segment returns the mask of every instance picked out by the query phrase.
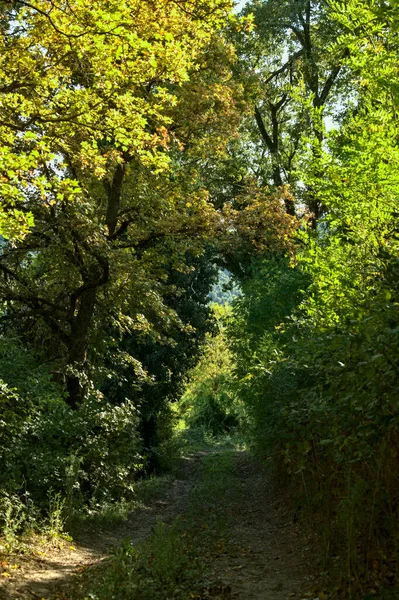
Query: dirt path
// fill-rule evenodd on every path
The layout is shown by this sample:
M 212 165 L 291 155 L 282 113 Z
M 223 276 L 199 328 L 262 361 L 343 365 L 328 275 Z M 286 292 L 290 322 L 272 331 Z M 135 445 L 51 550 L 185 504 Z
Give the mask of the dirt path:
M 257 460 L 245 453 L 240 453 L 235 458 L 236 475 L 241 489 L 239 494 L 232 497 L 227 508 L 229 515 L 229 524 L 227 536 L 229 543 L 225 551 L 217 559 L 214 565 L 214 571 L 231 591 L 231 598 L 242 600 L 297 600 L 316 597 L 316 579 L 311 570 L 317 570 L 317 561 L 309 540 L 299 526 L 293 523 L 292 514 L 287 510 L 280 492 L 273 487 L 273 483 L 264 477 L 263 469 Z
M 233 458 L 235 479 L 238 485 L 232 495 L 226 490 L 225 501 L 217 509 L 225 514 L 227 527 L 226 544 L 217 555 L 210 557 L 214 577 L 219 589 L 223 588 L 223 597 L 239 600 L 300 600 L 304 598 L 315 598 L 313 580 L 309 572 L 311 563 L 316 563 L 306 538 L 281 504 L 281 497 L 275 492 L 271 483 L 266 481 L 258 462 L 246 453 L 236 452 Z M 94 534 L 82 535 L 78 544 L 50 550 L 32 557 L 7 557 L 7 564 L 2 569 L 11 576 L 0 578 L 0 600 L 6 600 L 62 597 L 62 590 L 71 583 L 76 575 L 97 566 L 102 561 L 106 561 L 111 548 L 128 537 L 133 546 L 148 538 L 157 519 L 169 522 L 186 511 L 190 501 L 190 494 L 198 482 L 203 457 L 210 453 L 204 452 L 186 457 L 181 469 L 161 498 L 132 513 L 127 522 L 112 531 L 98 531 Z

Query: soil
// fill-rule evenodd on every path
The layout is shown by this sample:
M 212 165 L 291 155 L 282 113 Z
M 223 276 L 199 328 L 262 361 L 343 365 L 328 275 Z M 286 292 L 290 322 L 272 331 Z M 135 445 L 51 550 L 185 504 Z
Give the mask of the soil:
M 213 568 L 230 592 L 229 597 L 235 600 L 299 600 L 303 598 L 317 599 L 318 579 L 320 565 L 315 551 L 316 543 L 298 523 L 294 523 L 293 511 L 288 508 L 289 504 L 287 500 L 271 478 L 265 478 L 264 470 L 257 460 L 246 453 L 238 453 L 235 459 L 236 471 L 240 482 L 241 492 L 231 499 L 230 506 L 226 508 L 230 513 L 228 538 L 229 542 L 227 550 L 219 556 Z
M 286 508 L 287 504 L 271 479 L 265 478 L 258 461 L 245 452 L 237 452 L 234 459 L 240 490 L 227 500 L 223 510 L 226 514 L 228 544 L 216 556 L 212 555 L 212 568 L 219 595 L 236 600 L 287 600 L 316 599 L 317 580 L 314 574 L 320 569 L 310 538 L 293 519 L 292 512 Z M 161 497 L 134 511 L 125 523 L 109 531 L 84 532 L 72 543 L 67 542 L 60 546 L 38 550 L 31 556 L 7 555 L 0 564 L 0 600 L 29 600 L 36 599 L 45 600 L 63 596 L 62 591 L 71 586 L 76 576 L 108 560 L 112 548 L 128 538 L 134 546 L 150 536 L 157 519 L 169 522 L 186 511 L 191 490 L 197 484 L 202 458 L 210 452 L 203 451 L 186 457 L 178 474 Z

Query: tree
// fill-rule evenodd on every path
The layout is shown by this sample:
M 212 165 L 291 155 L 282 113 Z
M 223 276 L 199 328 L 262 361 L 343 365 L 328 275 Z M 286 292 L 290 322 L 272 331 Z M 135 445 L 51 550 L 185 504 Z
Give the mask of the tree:
M 113 217 L 118 199 L 118 187 L 125 160 L 123 152 L 142 163 L 162 170 L 168 161 L 163 151 L 164 127 L 168 122 L 167 110 L 176 100 L 174 90 L 167 90 L 168 84 L 178 85 L 187 80 L 197 56 L 221 21 L 229 7 L 228 3 L 211 0 L 201 4 L 166 1 L 159 3 L 133 1 L 88 4 L 78 0 L 61 7 L 50 0 L 37 1 L 30 3 L 10 0 L 2 3 L 1 46 L 1 121 L 2 177 L 1 182 L 3 231 L 7 234 L 7 226 L 23 232 L 27 222 L 27 212 L 23 207 L 27 190 L 36 192 L 45 205 L 65 201 L 83 193 L 73 170 L 89 170 L 100 178 L 120 165 L 109 199 L 108 227 L 114 229 Z M 50 168 L 56 159 L 58 164 L 55 171 Z
M 302 183 L 322 200 L 324 208 L 317 229 L 298 231 L 298 250 L 293 261 L 272 261 L 268 255 L 265 261 L 254 265 L 254 277 L 242 286 L 244 295 L 236 302 L 230 334 L 230 343 L 235 355 L 237 386 L 252 418 L 254 440 L 260 452 L 270 457 L 281 472 L 293 479 L 298 492 L 297 503 L 328 515 L 330 532 L 325 551 L 347 557 L 335 580 L 343 579 L 344 595 L 363 596 L 381 580 L 381 587 L 395 584 L 392 566 L 397 564 L 398 482 L 392 476 L 398 465 L 398 280 L 398 142 L 397 129 L 398 87 L 399 11 L 393 2 L 350 1 L 328 3 L 333 28 L 340 33 L 328 48 L 331 55 L 343 57 L 350 102 L 315 154 L 312 147 L 302 169 Z
M 102 349 L 98 354 L 99 362 L 99 388 L 113 404 L 120 405 L 127 399 L 131 399 L 138 410 L 139 422 L 139 430 L 142 440 L 147 472 L 161 468 L 165 457 L 162 448 L 172 436 L 171 429 L 173 422 L 170 405 L 178 400 L 183 390 L 183 385 L 186 374 L 196 363 L 207 333 L 214 329 L 208 294 L 212 283 L 216 278 L 217 270 L 209 251 L 199 258 L 186 257 L 188 267 L 187 272 L 172 270 L 168 273 L 167 283 L 170 289 L 165 297 L 165 305 L 170 311 L 174 311 L 181 323 L 172 327 L 162 336 L 154 330 L 150 335 L 138 332 L 121 334 L 116 330 L 102 340 Z M 138 364 L 142 370 L 141 382 L 138 374 Z
M 337 106 L 346 79 L 344 64 L 347 48 L 337 47 L 333 52 L 330 47 L 341 31 L 341 24 L 332 18 L 329 3 L 322 0 L 287 0 L 283 2 L 272 0 L 256 1 L 245 6 L 244 13 L 253 12 L 255 28 L 251 36 L 247 36 L 239 46 L 242 68 L 251 73 L 252 82 L 253 122 L 247 126 L 250 133 L 250 143 L 257 148 L 254 158 L 257 168 L 257 176 L 265 183 L 272 183 L 275 187 L 290 186 L 295 196 L 309 206 L 315 224 L 321 213 L 322 202 L 310 187 L 303 191 L 300 184 L 304 151 L 310 142 L 312 149 L 312 157 L 314 164 L 319 159 L 325 135 L 325 118 L 332 115 Z M 293 198 L 286 197 L 286 207 L 288 214 L 295 215 L 295 202 Z
M 4 223 L 10 223 L 10 231 L 16 231 L 18 218 L 26 217 L 17 235 L 4 247 L 1 259 L 1 297 L 7 302 L 3 323 L 14 322 L 37 347 L 43 339 L 44 351 L 65 371 L 71 407 L 82 402 L 87 376 L 87 353 L 95 322 L 109 312 L 127 329 L 151 327 L 150 314 L 158 314 L 167 321 L 174 317 L 164 312 L 163 294 L 165 273 L 171 267 L 184 269 L 185 253 L 201 254 L 204 240 L 213 232 L 214 213 L 205 188 L 198 179 L 197 166 L 211 136 L 221 153 L 226 137 L 239 120 L 228 82 L 232 50 L 216 32 L 229 10 L 229 3 L 211 0 L 199 3 L 166 1 L 159 3 L 130 1 L 90 5 L 77 1 L 61 7 L 48 0 L 34 3 L 18 2 L 3 3 L 2 37 L 3 63 L 1 135 L 3 140 L 2 187 Z M 215 58 L 224 58 L 211 75 Z M 190 113 L 188 105 L 198 105 L 198 112 Z M 28 219 L 34 218 L 34 226 L 27 232 Z

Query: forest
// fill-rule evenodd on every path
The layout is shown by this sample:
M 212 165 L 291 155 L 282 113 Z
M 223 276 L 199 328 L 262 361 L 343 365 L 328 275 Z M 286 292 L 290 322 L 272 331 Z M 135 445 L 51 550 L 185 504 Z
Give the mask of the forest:
M 79 600 L 274 600 L 399 599 L 399 4 L 394 0 L 161 0 L 0 0 L 0 598 Z M 29 587 L 37 561 L 49 562 L 54 552 L 81 552 L 80 534 L 103 537 L 120 526 L 122 532 L 101 564 L 91 559 L 67 581 Z M 158 517 L 144 534 L 145 511 Z

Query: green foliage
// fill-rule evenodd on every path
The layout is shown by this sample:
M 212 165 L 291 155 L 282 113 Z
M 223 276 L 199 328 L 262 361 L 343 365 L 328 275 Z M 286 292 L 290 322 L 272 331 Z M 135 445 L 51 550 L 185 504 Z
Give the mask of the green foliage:
M 238 427 L 243 417 L 242 406 L 231 385 L 233 363 L 231 354 L 227 347 L 224 321 L 228 318 L 230 311 L 229 306 L 214 305 L 213 309 L 217 320 L 218 332 L 214 335 L 208 334 L 202 357 L 189 375 L 185 391 L 180 402 L 180 410 L 186 422 L 192 433 L 196 430 L 214 437 Z
M 47 535 L 51 538 L 61 537 L 64 531 L 65 521 L 64 517 L 66 500 L 65 497 L 62 497 L 61 492 L 55 492 L 51 487 L 48 492 L 49 507 L 47 531 Z
M 47 491 L 53 487 L 55 499 L 60 492 L 68 505 L 66 510 L 90 498 L 92 502 L 99 502 L 105 498 L 118 497 L 131 494 L 134 475 L 143 463 L 140 454 L 141 445 L 137 431 L 138 418 L 136 409 L 129 400 L 118 406 L 111 405 L 101 395 L 88 398 L 78 411 L 73 411 L 64 401 L 62 397 L 47 397 L 57 388 L 56 384 L 48 384 L 48 375 L 41 367 L 32 368 L 31 375 L 22 384 L 22 375 L 15 363 L 14 382 L 20 381 L 24 395 L 17 389 L 11 390 L 5 383 L 1 382 L 1 418 L 0 425 L 2 470 L 0 477 L 2 488 L 13 494 L 21 494 L 24 502 L 30 498 L 47 512 Z M 43 397 L 39 400 L 36 395 L 43 389 Z M 26 356 L 24 352 L 22 364 L 26 364 Z
M 166 331 L 162 331 L 162 321 L 158 330 L 149 335 L 127 333 L 104 340 L 105 367 L 100 380 L 100 388 L 110 402 L 118 404 L 129 398 L 138 408 L 138 429 L 142 440 L 144 467 L 146 473 L 156 470 L 158 472 L 172 468 L 179 453 L 178 440 L 173 436 L 174 414 L 171 408 L 182 394 L 186 372 L 196 364 L 206 333 L 214 328 L 214 321 L 208 302 L 209 289 L 216 276 L 216 269 L 208 256 L 197 258 L 187 256 L 187 272 L 172 270 L 168 273 L 169 292 L 166 299 L 167 307 L 180 321 L 170 323 Z M 140 381 L 137 364 L 144 373 Z M 104 360 L 103 354 L 99 354 L 100 361 Z
M 161 3 L 155 9 L 136 0 L 88 5 L 80 0 L 76 0 L 67 7 L 59 7 L 47 0 L 38 0 L 28 5 L 16 3 L 2 5 L 0 36 L 2 82 L 0 90 L 0 103 L 4 118 L 1 125 L 1 166 L 0 191 L 3 201 L 0 211 L 0 232 L 8 237 L 22 238 L 36 221 L 38 214 L 26 205 L 26 195 L 35 195 L 43 210 L 72 201 L 85 202 L 86 187 L 81 185 L 79 172 L 90 171 L 101 180 L 124 161 L 128 153 L 140 163 L 162 172 L 170 162 L 165 149 L 167 142 L 166 128 L 171 122 L 170 108 L 176 103 L 175 88 L 189 79 L 199 54 L 222 23 L 230 6 L 223 2 L 203 2 L 192 7 L 196 17 L 179 5 L 167 6 Z M 152 92 L 151 83 L 157 81 L 156 93 Z M 67 173 L 72 161 L 75 166 Z
M 300 180 L 323 204 L 324 216 L 311 231 L 304 228 L 298 233 L 298 251 L 294 262 L 268 259 L 256 265 L 251 279 L 242 285 L 243 296 L 235 302 L 229 337 L 236 365 L 235 372 L 238 389 L 250 415 L 255 446 L 263 455 L 270 456 L 279 473 L 293 482 L 303 514 L 310 513 L 325 536 L 327 561 L 332 554 L 340 557 L 340 572 L 334 576 L 344 584 L 348 598 L 377 585 L 394 585 L 397 565 L 399 484 L 393 475 L 398 469 L 398 389 L 399 355 L 398 220 L 397 205 L 399 194 L 397 171 L 397 73 L 392 55 L 397 53 L 399 24 L 397 9 L 389 3 L 355 1 L 329 4 L 338 37 L 329 41 L 328 52 L 341 58 L 352 102 L 321 145 L 307 136 L 308 149 L 301 166 Z
M 27 445 L 22 448 L 22 452 L 31 451 L 30 465 L 26 465 L 24 476 L 37 493 L 51 485 L 57 490 L 66 491 L 68 485 L 69 493 L 86 496 L 98 501 L 109 495 L 117 498 L 127 493 L 132 489 L 133 477 L 142 461 L 139 454 L 140 444 L 137 432 L 137 411 L 130 401 L 114 407 L 99 396 L 88 399 L 77 412 L 64 405 L 60 405 L 50 412 L 35 419 L 27 433 Z M 19 460 L 23 461 L 23 454 Z
M 9 493 L 15 498 L 20 494 L 19 502 L 15 502 L 16 507 L 22 502 L 30 514 L 33 503 L 40 499 L 34 494 L 31 480 L 26 479 L 27 469 L 31 456 L 31 452 L 36 444 L 35 440 L 31 438 L 31 433 L 40 417 L 49 411 L 53 411 L 57 405 L 62 404 L 63 393 L 59 386 L 51 381 L 51 377 L 45 365 L 39 366 L 33 355 L 17 340 L 2 337 L 0 341 L 0 376 L 4 379 L 0 380 L 0 458 L 2 465 L 0 477 L 0 484 L 4 492 Z M 41 502 L 46 503 L 47 489 L 47 482 L 43 482 L 40 497 Z
M 55 493 L 51 487 L 47 493 L 45 518 L 27 490 L 23 495 L 11 494 L 3 490 L 0 499 L 0 551 L 11 554 L 29 552 L 31 544 L 35 533 L 40 532 L 42 542 L 53 542 L 62 538 L 68 539 L 64 532 L 65 522 L 65 501 L 60 492 Z
M 3 491 L 0 500 L 0 519 L 2 535 L 0 545 L 0 550 L 10 553 L 23 549 L 25 545 L 21 541 L 21 533 L 35 525 L 35 510 L 32 502 L 25 503 L 16 495 L 8 494 Z
M 299 506 L 314 519 L 318 511 L 328 517 L 316 521 L 326 537 L 326 554 L 345 556 L 346 567 L 339 575 L 347 582 L 355 576 L 365 582 L 376 577 L 370 566 L 372 562 L 381 560 L 381 553 L 389 558 L 385 564 L 389 572 L 398 547 L 397 512 L 398 485 L 392 474 L 397 469 L 398 417 L 398 379 L 397 304 L 389 299 L 397 296 L 397 258 L 387 260 L 386 270 L 375 281 L 370 295 L 352 307 L 355 313 L 348 319 L 348 303 L 342 302 L 340 315 L 335 297 L 330 298 L 335 310 L 333 324 L 326 325 L 326 312 L 313 294 L 321 282 L 317 279 L 309 285 L 309 273 L 303 273 L 300 268 L 279 268 L 266 264 L 253 280 L 252 289 L 262 283 L 264 295 L 245 295 L 237 306 L 230 330 L 231 341 L 237 363 L 235 374 L 239 393 L 249 413 L 254 445 L 262 455 L 271 457 L 280 474 L 292 481 Z M 279 306 L 279 290 L 287 293 L 286 303 Z M 276 311 L 270 310 L 268 299 L 276 301 Z M 308 283 L 307 291 L 302 291 L 304 281 Z M 336 290 L 342 283 L 337 279 Z M 268 270 L 271 278 L 264 277 Z
M 242 144 L 243 152 L 252 168 L 253 175 L 259 183 L 280 188 L 287 185 L 295 197 L 285 196 L 284 201 L 287 212 L 293 215 L 307 207 L 316 221 L 323 211 L 323 199 L 316 194 L 314 189 L 301 178 L 301 171 L 319 154 L 325 135 L 326 124 L 336 113 L 338 109 L 345 110 L 350 96 L 348 85 L 348 72 L 345 66 L 346 46 L 331 48 L 343 29 L 341 23 L 333 17 L 330 2 L 303 0 L 256 0 L 246 3 L 242 14 L 252 14 L 254 29 L 251 35 L 236 34 L 240 75 L 246 82 L 254 113 L 247 119 Z
M 295 393 L 296 382 L 285 362 L 284 347 L 290 343 L 292 337 L 284 334 L 283 328 L 288 323 L 292 313 L 302 300 L 310 278 L 300 270 L 290 266 L 288 259 L 276 259 L 270 258 L 263 261 L 254 262 L 252 266 L 252 277 L 242 284 L 243 294 L 234 304 L 233 315 L 228 327 L 228 340 L 234 359 L 234 369 L 235 385 L 237 392 L 247 408 L 249 419 L 249 426 L 254 429 L 254 434 L 258 444 L 262 440 L 262 452 L 270 451 L 275 438 L 284 435 L 280 421 L 281 409 L 287 395 Z M 264 425 L 266 421 L 268 425 L 268 434 L 264 435 Z

